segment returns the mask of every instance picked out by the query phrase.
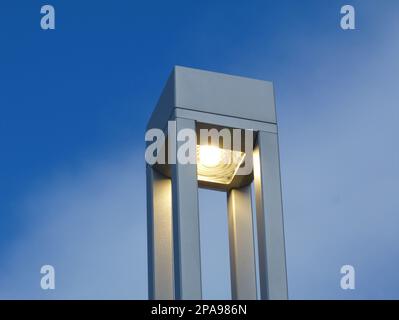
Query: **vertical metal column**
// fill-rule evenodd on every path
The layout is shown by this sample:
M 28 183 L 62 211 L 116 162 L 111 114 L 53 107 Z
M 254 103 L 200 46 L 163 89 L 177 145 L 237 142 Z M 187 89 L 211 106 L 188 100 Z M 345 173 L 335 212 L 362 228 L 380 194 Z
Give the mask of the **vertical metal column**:
M 147 220 L 148 254 L 148 275 L 149 299 L 160 299 L 165 300 L 174 298 L 173 265 L 172 213 L 172 199 L 171 180 L 156 171 L 147 164 Z
M 229 235 L 230 258 L 231 280 L 232 299 L 237 300 L 248 300 L 257 298 L 256 277 L 255 257 L 252 214 L 251 195 L 251 185 L 237 189 L 232 189 L 227 193 L 228 211 Z
M 174 262 L 175 294 L 175 299 L 201 299 L 202 295 L 201 284 L 200 236 L 199 229 L 198 183 L 197 178 L 197 168 L 196 164 L 182 164 L 176 159 L 176 164 L 172 165 L 173 227 L 174 249 Z M 191 129 L 195 133 L 195 121 L 186 119 L 176 118 L 176 132 L 178 133 L 183 129 Z M 185 142 L 176 140 L 176 153 Z
M 260 131 L 258 135 L 257 145 L 254 151 L 254 182 L 256 197 L 256 208 L 258 239 L 259 263 L 260 285 L 261 299 L 287 299 L 288 295 L 285 250 L 283 216 L 279 160 L 278 139 L 278 134 Z

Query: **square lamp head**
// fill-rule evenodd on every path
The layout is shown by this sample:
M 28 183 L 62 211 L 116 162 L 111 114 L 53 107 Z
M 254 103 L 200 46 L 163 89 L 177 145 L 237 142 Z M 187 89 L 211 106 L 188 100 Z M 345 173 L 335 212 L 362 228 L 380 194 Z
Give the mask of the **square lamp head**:
M 217 146 L 207 145 L 196 145 L 197 167 L 197 177 L 198 181 L 208 182 L 225 185 L 229 185 L 232 181 L 237 171 L 245 159 L 245 153 L 240 151 L 224 149 Z

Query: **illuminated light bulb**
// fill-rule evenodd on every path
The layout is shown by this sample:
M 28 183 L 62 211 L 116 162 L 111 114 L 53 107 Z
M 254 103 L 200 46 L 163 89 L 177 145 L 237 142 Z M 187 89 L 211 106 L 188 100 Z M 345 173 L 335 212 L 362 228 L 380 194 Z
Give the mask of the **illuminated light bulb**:
M 238 169 L 243 162 L 245 157 L 245 153 L 240 151 L 225 149 L 210 145 L 196 145 L 197 157 L 197 175 L 198 181 L 220 184 L 230 184 L 232 181 Z
M 215 167 L 219 165 L 222 160 L 222 153 L 221 149 L 215 146 L 203 145 L 201 145 L 199 149 L 199 160 L 200 164 L 206 167 Z

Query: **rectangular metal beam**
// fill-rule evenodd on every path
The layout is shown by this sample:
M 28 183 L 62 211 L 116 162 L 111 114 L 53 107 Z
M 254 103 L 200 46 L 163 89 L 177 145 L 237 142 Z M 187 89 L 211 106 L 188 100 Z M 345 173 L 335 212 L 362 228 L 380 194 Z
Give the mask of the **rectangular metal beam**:
M 173 260 L 172 214 L 172 197 L 171 180 L 154 170 L 151 166 L 147 165 L 147 226 L 148 248 L 148 273 L 149 299 L 165 300 L 170 299 L 174 299 Z
M 230 262 L 232 299 L 237 300 L 254 300 L 257 298 L 255 257 L 253 227 L 251 197 L 251 185 L 236 189 L 232 189 L 227 194 L 228 210 L 229 232 Z
M 258 242 L 259 262 L 260 287 L 261 299 L 288 299 L 286 264 L 282 201 L 278 142 L 278 138 L 277 134 L 260 131 L 258 135 L 257 145 L 254 151 L 254 182 L 256 197 L 256 209 Z
M 183 164 L 179 161 L 172 165 L 173 223 L 174 253 L 175 299 L 201 299 L 202 295 L 201 288 L 201 270 L 200 247 L 199 218 L 198 193 L 197 168 L 196 164 Z M 185 129 L 191 129 L 195 133 L 195 121 L 186 119 L 176 118 L 176 132 L 178 133 Z M 185 142 L 176 140 L 176 153 Z

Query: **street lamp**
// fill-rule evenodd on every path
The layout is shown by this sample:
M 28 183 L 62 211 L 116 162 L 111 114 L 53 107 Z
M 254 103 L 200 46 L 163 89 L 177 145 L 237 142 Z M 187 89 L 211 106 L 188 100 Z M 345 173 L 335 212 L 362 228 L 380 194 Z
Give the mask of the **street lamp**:
M 199 230 L 198 187 L 219 190 L 227 193 L 231 283 L 233 299 L 257 299 L 256 260 L 259 262 L 260 299 L 287 299 L 287 286 L 278 143 L 277 126 L 275 111 L 273 84 L 269 82 L 176 66 L 169 78 L 146 128 L 164 132 L 168 139 L 161 140 L 163 155 L 160 151 L 155 162 L 147 164 L 147 207 L 149 299 L 201 299 L 200 235 Z M 194 145 L 194 162 L 179 162 L 179 149 L 186 143 L 178 134 L 186 129 L 196 133 Z M 252 217 L 251 187 L 252 183 L 255 191 L 258 258 L 255 260 L 254 225 Z M 223 132 L 216 140 L 203 139 L 203 130 Z M 229 137 L 227 146 L 221 143 L 220 136 Z

